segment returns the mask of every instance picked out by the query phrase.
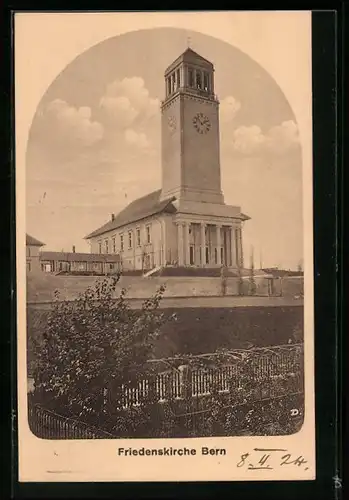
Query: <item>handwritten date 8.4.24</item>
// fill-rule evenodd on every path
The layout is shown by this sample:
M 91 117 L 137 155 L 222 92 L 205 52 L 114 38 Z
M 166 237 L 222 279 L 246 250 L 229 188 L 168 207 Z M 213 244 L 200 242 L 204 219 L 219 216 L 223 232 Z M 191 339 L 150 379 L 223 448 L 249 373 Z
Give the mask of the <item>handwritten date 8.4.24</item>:
M 289 467 L 296 467 L 304 470 L 308 470 L 308 461 L 301 455 L 298 456 L 289 454 L 287 449 L 269 448 L 254 448 L 252 452 L 247 452 L 241 455 L 237 465 L 238 468 L 245 468 L 249 470 L 274 470 L 280 467 L 284 468 Z

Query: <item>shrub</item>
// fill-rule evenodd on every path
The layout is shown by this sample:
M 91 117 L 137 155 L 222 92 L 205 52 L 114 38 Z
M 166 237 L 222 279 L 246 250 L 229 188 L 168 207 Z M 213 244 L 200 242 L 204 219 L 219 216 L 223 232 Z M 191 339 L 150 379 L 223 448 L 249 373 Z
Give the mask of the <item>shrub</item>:
M 132 311 L 126 299 L 126 290 L 122 290 L 117 298 L 115 294 L 119 276 L 97 280 L 93 287 L 89 287 L 75 301 L 61 301 L 57 291 L 48 319 L 47 326 L 41 342 L 36 344 L 34 375 L 36 398 L 47 407 L 84 418 L 98 416 L 104 407 L 106 391 L 122 384 L 135 385 L 150 372 L 151 366 L 147 361 L 152 355 L 154 342 L 158 335 L 161 325 L 168 319 L 157 311 L 165 289 L 161 287 L 153 297 L 145 301 L 141 311 Z

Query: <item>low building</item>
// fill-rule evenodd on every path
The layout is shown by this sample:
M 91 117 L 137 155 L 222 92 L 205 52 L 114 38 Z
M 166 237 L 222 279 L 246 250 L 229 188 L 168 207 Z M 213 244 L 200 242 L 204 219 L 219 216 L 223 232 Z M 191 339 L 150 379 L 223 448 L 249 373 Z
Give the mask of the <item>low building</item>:
M 57 273 L 61 272 L 74 273 L 103 274 L 113 274 L 121 270 L 120 259 L 119 255 L 115 254 L 98 254 L 88 253 L 66 252 L 45 251 L 40 254 L 41 271 L 52 273 Z
M 41 267 L 40 266 L 40 248 L 46 245 L 28 234 L 26 234 L 26 268 L 27 272 L 35 272 L 40 271 Z

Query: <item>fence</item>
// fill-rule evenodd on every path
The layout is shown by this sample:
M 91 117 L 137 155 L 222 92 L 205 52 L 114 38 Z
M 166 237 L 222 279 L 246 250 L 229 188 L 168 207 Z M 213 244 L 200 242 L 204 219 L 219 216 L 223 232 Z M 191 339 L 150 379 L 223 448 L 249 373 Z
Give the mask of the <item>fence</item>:
M 231 359 L 229 363 L 223 365 L 217 361 L 217 367 L 212 367 L 215 355 L 200 355 L 195 357 L 204 361 L 209 357 L 210 367 L 192 367 L 183 364 L 179 358 L 152 361 L 156 363 L 174 363 L 173 367 L 165 372 L 161 372 L 140 382 L 134 387 L 121 386 L 116 393 L 105 393 L 105 404 L 111 404 L 114 410 L 121 411 L 133 407 L 147 406 L 152 401 L 159 403 L 161 408 L 165 408 L 164 403 L 171 403 L 181 432 L 196 432 L 205 421 L 206 415 L 211 413 L 212 409 L 205 398 L 212 394 L 230 395 L 229 407 L 240 407 L 243 415 L 246 405 L 261 404 L 263 408 L 272 401 L 296 398 L 298 407 L 303 402 L 303 344 L 267 347 L 247 350 L 238 349 L 227 352 L 224 356 Z M 28 415 L 29 425 L 33 433 L 41 438 L 48 439 L 109 439 L 117 437 L 110 433 L 92 427 L 82 422 L 62 416 L 33 403 L 33 396 L 28 394 Z M 162 423 L 158 420 L 156 426 Z
M 112 391 L 107 400 L 114 406 L 124 409 L 147 404 L 151 398 L 160 403 L 171 401 L 208 396 L 214 392 L 223 394 L 243 390 L 248 383 L 255 388 L 255 399 L 262 398 L 266 396 L 275 397 L 278 391 L 288 391 L 297 392 L 303 390 L 303 344 L 294 344 L 269 348 L 257 348 L 248 350 L 238 349 L 225 354 L 234 360 L 228 363 L 214 367 L 207 367 L 193 368 L 183 364 L 158 374 L 152 378 L 140 381 L 135 387 L 122 386 L 118 396 L 115 400 Z M 282 387 L 277 382 L 284 376 L 288 377 L 287 384 Z M 202 355 L 200 359 L 204 359 L 206 355 Z M 173 360 L 178 363 L 178 357 Z M 161 359 L 155 361 L 161 363 Z M 167 358 L 167 363 L 171 360 Z
M 28 399 L 28 420 L 31 431 L 37 436 L 44 439 L 109 439 L 114 436 L 102 430 L 93 428 L 80 421 L 64 417 L 60 415 L 43 408 L 38 405 L 33 403 L 30 397 Z

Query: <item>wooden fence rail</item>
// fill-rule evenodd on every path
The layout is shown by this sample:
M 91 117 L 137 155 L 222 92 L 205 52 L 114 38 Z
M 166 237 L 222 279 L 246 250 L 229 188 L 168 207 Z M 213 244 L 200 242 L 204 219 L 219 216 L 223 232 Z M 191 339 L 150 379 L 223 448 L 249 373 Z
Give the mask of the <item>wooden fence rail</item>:
M 28 405 L 28 419 L 30 428 L 33 433 L 41 438 L 46 439 L 109 439 L 115 436 L 102 430 L 91 427 L 78 420 L 67 418 L 43 408 L 36 404 L 33 404 L 29 396 Z
M 260 349 L 251 350 L 247 355 L 252 357 L 214 368 L 191 368 L 183 364 L 177 368 L 159 373 L 152 378 L 143 380 L 135 387 L 122 386 L 117 400 L 114 393 L 105 393 L 105 403 L 112 405 L 114 410 L 123 410 L 135 406 L 148 405 L 152 395 L 159 404 L 178 400 L 185 401 L 190 401 L 205 407 L 204 398 L 214 392 L 222 394 L 236 393 L 236 404 L 242 394 L 245 405 L 266 399 L 270 399 L 283 397 L 293 394 L 302 394 L 304 389 L 303 370 L 303 348 L 301 344 L 292 346 L 280 346 L 276 349 Z M 107 432 L 92 427 L 79 421 L 59 415 L 34 403 L 33 395 L 28 395 L 28 418 L 30 427 L 33 433 L 41 438 L 48 439 L 109 439 L 115 437 Z M 254 387 L 253 391 L 245 388 L 247 383 Z M 248 377 L 245 371 L 248 363 Z M 280 384 L 278 379 L 283 379 Z
M 250 365 L 250 371 L 248 375 L 248 382 L 260 387 L 265 386 L 266 389 L 283 376 L 289 376 L 289 387 L 294 391 L 303 391 L 303 349 L 301 345 L 293 345 L 291 346 L 284 346 L 276 351 L 265 349 L 255 354 L 249 361 L 243 359 L 241 361 L 212 368 L 191 368 L 185 365 L 157 374 L 153 379 L 143 380 L 133 387 L 121 386 L 120 399 L 116 402 L 112 392 L 109 397 L 109 403 L 121 409 L 147 404 L 150 398 L 151 393 L 155 394 L 155 400 L 161 403 L 171 400 L 200 397 L 209 395 L 213 392 L 226 393 L 237 390 L 243 390 L 246 381 L 246 375 L 243 371 L 248 361 Z

